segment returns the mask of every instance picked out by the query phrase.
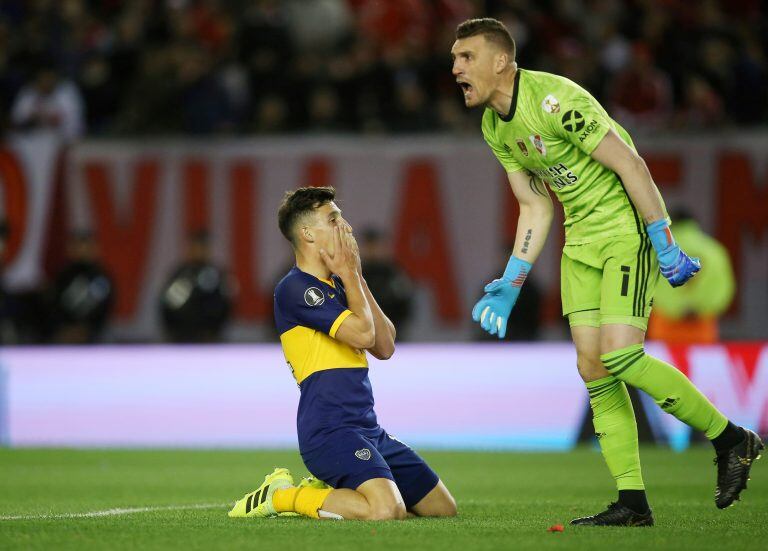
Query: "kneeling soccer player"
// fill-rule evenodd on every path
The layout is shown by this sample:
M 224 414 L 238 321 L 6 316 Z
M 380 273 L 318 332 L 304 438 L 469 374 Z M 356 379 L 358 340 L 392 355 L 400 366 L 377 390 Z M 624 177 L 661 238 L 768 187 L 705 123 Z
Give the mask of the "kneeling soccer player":
M 303 461 L 315 478 L 305 479 L 296 486 L 288 469 L 279 468 L 267 476 L 261 486 L 238 501 L 229 513 L 229 517 L 269 517 L 284 514 L 298 514 L 314 518 L 334 518 L 369 520 L 403 519 L 410 513 L 417 516 L 456 516 L 456 503 L 446 487 L 422 458 L 379 426 L 376 417 L 365 349 L 378 359 L 388 359 L 394 352 L 395 328 L 379 307 L 362 276 L 359 253 L 352 231 L 334 202 L 335 189 L 326 188 L 302 188 L 286 194 L 278 213 L 280 231 L 291 242 L 296 258 L 296 265 L 278 284 L 275 291 L 275 317 L 284 353 L 301 391 L 297 420 L 299 446 Z

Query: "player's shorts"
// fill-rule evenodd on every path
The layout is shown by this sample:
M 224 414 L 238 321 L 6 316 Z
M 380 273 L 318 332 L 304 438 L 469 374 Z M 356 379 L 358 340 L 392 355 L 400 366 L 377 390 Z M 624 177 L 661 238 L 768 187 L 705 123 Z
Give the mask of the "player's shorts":
M 417 453 L 408 446 L 388 434 L 382 428 L 376 437 L 365 436 L 360 432 L 350 429 L 340 429 L 330 434 L 323 446 L 306 453 L 302 452 L 302 458 L 306 467 L 313 476 L 336 488 L 346 488 L 354 490 L 368 480 L 376 478 L 386 478 L 395 482 L 403 498 L 406 508 L 410 509 L 425 497 L 437 484 L 439 479 L 437 475 Z
M 646 331 L 651 309 L 653 295 L 660 276 L 658 262 L 651 243 L 647 235 L 632 234 L 612 237 L 585 244 L 564 246 L 561 264 L 561 294 L 563 315 L 568 317 L 570 326 L 584 325 L 596 327 L 607 324 L 627 324 Z

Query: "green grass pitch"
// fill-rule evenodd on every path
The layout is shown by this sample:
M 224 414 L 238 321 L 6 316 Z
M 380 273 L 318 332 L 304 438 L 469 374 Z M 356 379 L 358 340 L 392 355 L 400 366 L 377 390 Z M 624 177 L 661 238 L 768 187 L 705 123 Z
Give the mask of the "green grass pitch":
M 589 448 L 566 453 L 427 452 L 423 454 L 458 499 L 459 517 L 445 520 L 413 519 L 400 522 L 373 523 L 344 521 L 317 521 L 301 518 L 259 519 L 227 519 L 227 505 L 257 486 L 265 473 L 277 465 L 290 467 L 296 475 L 306 474 L 296 451 L 0 450 L 0 549 L 203 549 L 316 550 L 427 549 L 450 550 L 550 548 L 567 549 L 764 549 L 768 543 L 768 461 L 758 461 L 753 471 L 750 486 L 736 506 L 720 512 L 713 503 L 714 476 L 713 453 L 708 447 L 677 454 L 663 449 L 643 449 L 644 474 L 658 526 L 651 528 L 572 528 L 566 524 L 573 516 L 595 513 L 614 498 L 613 485 L 599 453 Z M 121 509 L 133 511 L 86 517 L 68 515 Z M 546 528 L 563 523 L 564 533 L 549 533 Z

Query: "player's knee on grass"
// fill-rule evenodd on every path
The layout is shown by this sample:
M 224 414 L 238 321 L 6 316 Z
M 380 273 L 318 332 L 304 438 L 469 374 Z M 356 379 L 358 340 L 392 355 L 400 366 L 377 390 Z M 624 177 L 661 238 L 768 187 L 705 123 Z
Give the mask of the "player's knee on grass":
M 404 501 L 394 481 L 387 479 L 378 478 L 371 479 L 358 486 L 356 490 L 366 498 L 369 506 L 363 517 L 363 520 L 400 520 L 406 518 L 407 513 Z
M 457 515 L 457 508 L 455 500 L 443 483 L 439 480 L 437 486 L 430 491 L 425 497 L 411 508 L 411 512 L 418 516 L 425 517 L 453 517 Z
M 458 514 L 456 502 L 452 495 L 446 489 L 444 494 L 441 494 L 441 498 L 434 512 L 431 516 L 444 517 L 454 517 Z
M 402 502 L 397 503 L 381 503 L 372 505 L 365 520 L 401 520 L 407 518 L 407 512 L 405 506 Z
M 441 497 L 439 501 L 432 505 L 431 505 L 429 510 L 418 516 L 437 517 L 455 517 L 457 514 L 457 506 L 454 498 L 449 494 Z

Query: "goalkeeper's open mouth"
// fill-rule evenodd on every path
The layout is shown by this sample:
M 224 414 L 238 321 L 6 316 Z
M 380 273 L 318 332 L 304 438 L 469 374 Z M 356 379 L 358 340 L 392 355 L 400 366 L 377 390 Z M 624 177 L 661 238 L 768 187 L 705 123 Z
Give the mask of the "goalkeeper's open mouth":
M 457 78 L 457 82 L 462 90 L 463 95 L 465 100 L 468 100 L 474 90 L 472 85 L 468 82 L 463 80 L 458 80 Z

